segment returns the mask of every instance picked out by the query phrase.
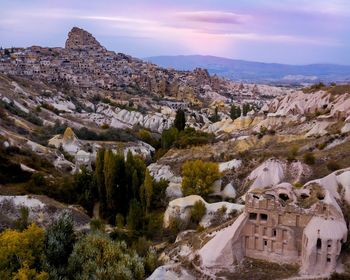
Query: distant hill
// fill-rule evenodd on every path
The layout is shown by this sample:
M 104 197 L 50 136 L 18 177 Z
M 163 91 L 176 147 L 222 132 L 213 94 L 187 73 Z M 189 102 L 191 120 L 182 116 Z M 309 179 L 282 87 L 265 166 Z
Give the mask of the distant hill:
M 290 65 L 286 64 L 269 63 L 265 63 L 232 59 L 212 56 L 192 55 L 182 55 L 178 56 L 157 56 L 144 59 L 163 67 L 170 67 L 179 70 L 192 70 L 197 67 L 206 68 L 212 74 L 216 74 L 230 79 L 250 82 L 285 83 L 289 84 L 296 83 L 312 83 L 320 81 L 327 82 L 350 82 L 350 66 L 331 64 Z

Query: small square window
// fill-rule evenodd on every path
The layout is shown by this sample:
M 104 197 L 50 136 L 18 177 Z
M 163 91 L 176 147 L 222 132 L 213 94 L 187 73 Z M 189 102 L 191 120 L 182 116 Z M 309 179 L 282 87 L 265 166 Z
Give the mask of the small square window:
M 266 214 L 260 214 L 260 220 L 263 221 L 267 221 L 268 217 L 268 215 Z
M 256 220 L 257 218 L 257 213 L 249 213 L 249 220 Z

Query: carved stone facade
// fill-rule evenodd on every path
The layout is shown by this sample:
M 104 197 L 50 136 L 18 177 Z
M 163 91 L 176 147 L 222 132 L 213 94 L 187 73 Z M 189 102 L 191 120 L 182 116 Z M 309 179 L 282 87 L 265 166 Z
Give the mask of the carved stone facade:
M 294 263 L 300 266 L 300 273 L 308 275 L 326 275 L 334 271 L 341 251 L 342 244 L 346 242 L 348 230 L 339 205 L 330 191 L 315 183 L 307 185 L 300 189 L 296 189 L 290 183 L 282 183 L 273 187 L 262 189 L 254 189 L 247 193 L 245 199 L 245 211 L 236 219 L 232 225 L 218 234 L 201 249 L 202 263 L 207 266 L 223 266 L 231 265 L 247 257 L 281 263 Z M 213 243 L 217 247 L 219 242 L 223 242 L 222 246 L 208 258 L 208 251 L 212 250 Z M 226 242 L 221 239 L 229 237 Z
M 302 246 L 302 237 L 303 231 L 313 215 L 304 213 L 298 209 L 288 206 L 283 207 L 278 199 L 270 195 L 264 195 L 263 201 L 256 194 L 248 194 L 248 199 L 246 202 L 246 210 L 248 217 L 246 224 L 242 232 L 244 236 L 244 243 L 245 255 L 252 258 L 260 258 L 264 259 L 268 258 L 274 261 L 297 262 L 301 256 Z
M 311 186 L 308 194 L 294 190 L 291 185 L 285 183 L 273 189 L 267 190 L 261 193 L 255 192 L 248 193 L 246 197 L 245 219 L 245 223 L 240 233 L 241 243 L 242 249 L 245 256 L 253 258 L 285 263 L 296 263 L 301 265 L 301 272 L 308 274 L 323 274 L 328 273 L 334 270 L 340 253 L 342 244 L 346 241 L 347 231 L 345 222 L 339 207 L 328 191 L 324 190 L 320 190 L 318 186 Z M 303 204 L 303 200 L 311 200 L 310 195 L 314 196 L 314 203 L 307 205 Z

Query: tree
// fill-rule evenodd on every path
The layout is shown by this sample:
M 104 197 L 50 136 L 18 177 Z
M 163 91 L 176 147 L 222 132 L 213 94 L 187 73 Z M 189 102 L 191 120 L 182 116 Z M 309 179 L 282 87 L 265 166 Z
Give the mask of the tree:
M 45 253 L 50 279 L 60 279 L 66 276 L 66 269 L 69 257 L 72 251 L 75 240 L 73 225 L 73 219 L 71 213 L 64 211 L 56 221 L 51 224 L 47 230 L 45 237 Z
M 28 228 L 21 232 L 14 230 L 6 230 L 0 234 L 0 279 L 27 279 L 19 277 L 32 275 L 34 277 L 28 279 L 47 279 L 47 273 L 42 272 L 44 256 L 43 254 L 44 244 L 44 230 L 32 223 Z
M 251 104 L 246 103 L 244 104 L 243 105 L 243 116 L 247 116 L 247 113 L 253 108 L 249 105 Z
M 143 204 L 144 210 L 146 215 L 147 215 L 150 209 L 152 199 L 153 191 L 153 186 L 152 177 L 150 174 L 148 169 L 146 169 L 145 179 L 144 181 L 142 191 L 143 189 L 144 193 L 142 196 L 144 200 L 142 204 Z
M 173 127 L 169 129 L 163 131 L 161 137 L 161 146 L 163 149 L 167 149 L 171 148 L 171 147 L 176 140 L 177 140 L 179 132 L 177 128 L 175 127 Z
M 241 110 L 240 106 L 236 106 L 233 104 L 232 104 L 230 112 L 230 116 L 232 120 L 234 120 L 240 117 L 241 115 Z
M 115 212 L 112 213 L 113 223 L 116 213 L 120 213 L 124 216 L 128 213 L 129 202 L 131 198 L 129 195 L 129 186 L 126 180 L 126 170 L 124 157 L 121 153 L 115 156 L 115 163 L 113 171 L 114 175 L 114 179 L 113 194 L 112 198 L 115 202 L 115 209 L 114 207 Z M 131 190 L 131 185 L 130 188 Z
M 130 230 L 138 230 L 142 228 L 143 217 L 143 213 L 142 209 L 137 201 L 138 200 L 133 199 L 132 201 L 131 199 L 129 211 L 127 217 L 127 225 Z
M 93 172 L 89 170 L 84 166 L 81 169 L 81 171 L 74 174 L 73 182 L 74 186 L 74 190 L 76 194 L 76 199 L 78 204 L 82 206 L 91 214 L 92 214 L 94 204 L 96 195 L 96 189 L 94 177 Z
M 174 122 L 174 127 L 177 128 L 178 131 L 181 131 L 185 129 L 186 124 L 186 120 L 185 113 L 182 109 L 178 109 L 176 113 L 175 119 Z
M 192 161 L 188 161 L 183 164 L 182 169 L 182 177 L 183 175 L 182 188 L 183 194 L 186 195 L 196 194 L 205 197 L 212 191 L 212 186 L 214 182 L 220 178 L 220 174 L 218 164 L 213 162 L 204 162 L 201 160 L 196 160 Z
M 115 176 L 117 175 L 115 174 L 116 164 L 115 156 L 113 153 L 110 149 L 106 150 L 105 149 L 104 158 L 104 167 L 103 171 L 104 175 L 104 182 L 106 198 L 105 197 L 106 205 L 106 209 L 104 217 L 107 217 L 111 215 L 111 213 L 115 211 L 114 191 Z
M 22 231 L 24 230 L 28 227 L 28 223 L 29 211 L 28 207 L 22 206 L 20 209 L 20 217 L 16 220 L 15 225 L 16 223 L 16 229 L 20 230 L 18 231 Z
M 215 107 L 215 110 L 213 115 L 209 118 L 212 122 L 216 122 L 220 121 L 220 117 L 218 113 L 218 107 Z
M 123 215 L 119 214 L 116 215 L 116 219 L 115 223 L 118 228 L 123 228 L 124 226 L 124 219 Z
M 163 208 L 167 206 L 166 191 L 167 188 L 170 182 L 162 178 L 158 182 L 157 180 L 153 180 L 153 190 L 152 195 L 151 208 L 152 210 L 155 209 Z
M 132 191 L 133 197 L 138 198 L 139 196 L 139 190 L 140 184 L 139 179 L 136 168 L 133 172 L 132 177 L 132 183 L 131 181 L 132 187 Z
M 105 187 L 104 168 L 104 162 L 105 150 L 106 149 L 102 148 L 98 150 L 96 158 L 95 177 L 97 187 L 99 196 L 100 206 L 100 213 L 103 215 L 105 213 L 106 207 L 106 191 Z
M 129 250 L 125 242 L 112 241 L 108 236 L 101 233 L 97 233 L 93 234 L 89 234 L 77 242 L 70 257 L 69 256 L 68 268 L 71 279 L 83 280 L 84 279 L 130 279 L 144 279 L 145 273 L 144 265 L 142 260 L 134 251 Z

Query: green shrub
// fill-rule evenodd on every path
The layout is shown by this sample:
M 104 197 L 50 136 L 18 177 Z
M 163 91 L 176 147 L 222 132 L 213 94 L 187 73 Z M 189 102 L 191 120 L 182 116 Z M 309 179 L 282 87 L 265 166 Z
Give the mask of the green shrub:
M 149 248 L 149 249 L 146 256 L 144 257 L 145 271 L 146 275 L 150 275 L 160 264 L 158 260 L 158 257 L 155 250 L 153 248 Z
M 148 213 L 147 219 L 146 234 L 148 238 L 157 239 L 161 239 L 163 235 L 163 219 L 164 215 L 163 212 L 153 212 L 149 214 Z
M 28 227 L 28 223 L 29 211 L 28 207 L 22 206 L 20 209 L 20 217 L 16 220 L 15 225 L 16 229 L 20 230 L 18 231 L 22 231 L 24 230 Z
M 206 207 L 204 203 L 200 200 L 199 200 L 195 202 L 195 203 L 191 209 L 191 220 L 193 223 L 198 224 L 206 213 Z
M 327 164 L 327 169 L 331 171 L 335 171 L 341 168 L 339 164 L 335 161 L 329 161 Z
M 161 146 L 163 149 L 167 149 L 171 148 L 175 141 L 177 140 L 179 131 L 178 133 L 178 131 L 177 128 L 173 127 L 171 128 L 163 131 L 163 132 L 161 136 Z
M 323 143 L 320 143 L 315 146 L 320 150 L 323 150 L 327 145 L 324 141 Z
M 118 228 L 123 228 L 125 223 L 123 215 L 122 215 L 118 213 L 116 216 L 116 220 L 115 223 Z
M 299 183 L 301 182 L 296 182 L 295 184 L 294 182 L 294 187 L 298 189 L 302 188 L 303 184 Z
M 101 129 L 108 129 L 111 127 L 107 124 L 105 123 L 101 125 Z
M 303 159 L 304 163 L 309 164 L 307 165 L 311 165 L 315 164 L 316 159 L 315 158 L 314 154 L 312 152 L 308 152 L 303 155 Z
M 143 260 L 133 250 L 129 250 L 125 242 L 112 241 L 108 236 L 101 234 L 89 234 L 76 243 L 68 262 L 68 268 L 70 279 L 118 279 L 129 280 L 136 279 L 136 280 L 145 278 L 145 270 Z
M 289 149 L 288 151 L 287 158 L 288 161 L 292 161 L 295 160 L 296 156 L 298 155 L 299 147 L 298 145 L 292 145 Z
M 204 132 L 195 130 L 194 128 L 189 127 L 179 133 L 178 137 L 174 143 L 174 146 L 178 148 L 185 148 L 189 146 L 197 146 L 207 144 L 213 142 L 214 138 L 214 135 L 209 133 Z
M 104 222 L 100 219 L 96 218 L 92 218 L 94 219 L 91 219 L 90 224 L 90 229 L 93 231 L 99 231 L 104 232 L 105 230 L 105 226 Z
M 53 222 L 49 227 L 46 232 L 45 239 L 45 256 L 49 274 L 51 279 L 55 279 L 64 278 L 67 274 L 67 267 L 68 259 L 72 251 L 75 240 L 75 236 L 73 226 L 73 220 L 72 215 L 68 212 L 63 212 L 56 221 Z

